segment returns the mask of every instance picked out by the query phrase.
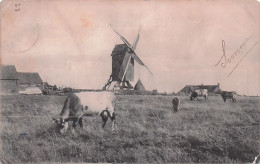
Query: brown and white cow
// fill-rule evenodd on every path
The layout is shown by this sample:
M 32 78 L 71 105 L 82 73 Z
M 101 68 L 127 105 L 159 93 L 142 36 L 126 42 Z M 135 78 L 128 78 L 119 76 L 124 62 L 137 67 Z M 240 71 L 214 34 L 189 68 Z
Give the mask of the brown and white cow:
M 192 93 L 190 97 L 190 101 L 194 100 L 196 97 L 198 101 L 198 97 L 204 97 L 206 101 L 208 98 L 208 90 L 206 89 L 198 89 L 193 92 Z
M 71 94 L 67 97 L 64 103 L 64 105 L 60 114 L 60 119 L 58 120 L 54 118 L 53 119 L 55 123 L 57 123 L 60 133 L 65 133 L 68 127 L 68 123 L 69 121 L 73 121 L 73 125 L 72 126 L 74 132 L 74 129 L 77 125 L 78 124 L 83 128 L 82 116 L 94 116 L 98 115 L 101 116 L 103 122 L 102 127 L 105 127 L 106 121 L 107 123 L 108 118 L 110 118 L 112 122 L 112 131 L 114 130 L 115 122 L 114 104 L 115 96 L 113 92 L 105 91 L 101 91 L 99 92 L 83 92 Z

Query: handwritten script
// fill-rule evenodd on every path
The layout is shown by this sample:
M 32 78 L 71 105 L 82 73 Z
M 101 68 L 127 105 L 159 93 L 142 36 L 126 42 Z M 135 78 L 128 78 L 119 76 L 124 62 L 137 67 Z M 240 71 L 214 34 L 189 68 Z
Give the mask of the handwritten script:
M 215 66 L 216 67 L 220 65 L 223 68 L 225 68 L 230 64 L 236 59 L 243 49 L 245 49 L 246 46 L 251 39 L 251 37 L 247 38 L 246 39 L 234 52 L 230 57 L 227 57 L 225 49 L 225 42 L 226 41 L 222 40 L 222 49 L 223 53 L 220 59 Z M 232 74 L 237 67 L 250 52 L 256 45 L 257 43 L 256 41 L 249 49 L 249 50 L 245 52 L 238 62 L 236 64 L 229 74 L 226 76 L 228 77 Z

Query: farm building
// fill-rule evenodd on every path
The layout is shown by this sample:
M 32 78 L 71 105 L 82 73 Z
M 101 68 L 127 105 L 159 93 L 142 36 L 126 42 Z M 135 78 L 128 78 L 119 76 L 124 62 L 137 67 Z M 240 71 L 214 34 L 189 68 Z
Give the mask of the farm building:
M 41 78 L 37 72 L 29 73 L 31 72 L 18 72 L 19 86 L 19 93 L 22 94 L 42 94 L 42 92 L 39 87 L 40 86 L 44 83 L 43 82 Z
M 15 66 L 13 65 L 2 65 L 1 68 L 1 94 L 5 95 L 12 94 L 17 94 L 27 92 L 25 93 L 31 94 L 31 90 L 34 93 L 41 94 L 39 87 L 40 86 L 42 85 L 42 80 L 38 73 L 17 72 Z M 28 88 L 29 86 L 29 90 Z
M 204 84 L 198 85 L 187 85 L 177 93 L 181 93 L 186 95 L 190 94 L 194 91 L 198 89 L 207 89 L 209 93 L 214 94 L 219 94 L 220 90 L 220 86 L 219 83 L 216 85 L 202 85 Z
M 26 72 L 18 72 L 19 85 L 24 85 L 28 86 L 35 85 L 41 85 L 43 81 L 42 80 L 38 73 L 36 72 L 32 73 Z
M 7 95 L 18 94 L 19 92 L 19 80 L 17 74 L 17 72 L 15 66 L 11 65 L 3 65 L 1 66 L 0 75 L 0 82 L 1 94 L 3 95 Z

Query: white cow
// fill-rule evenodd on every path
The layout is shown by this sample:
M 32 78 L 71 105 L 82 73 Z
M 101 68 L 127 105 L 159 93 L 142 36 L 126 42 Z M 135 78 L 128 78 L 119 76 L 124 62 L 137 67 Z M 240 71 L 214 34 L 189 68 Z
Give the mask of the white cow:
M 82 117 L 85 116 L 94 116 L 98 115 L 101 116 L 103 122 L 102 127 L 104 127 L 109 117 L 111 119 L 112 123 L 112 131 L 114 130 L 115 122 L 114 104 L 115 96 L 113 92 L 106 91 L 103 91 L 99 92 L 85 92 L 70 94 L 66 99 L 62 110 L 60 114 L 60 120 L 53 118 L 54 122 L 57 123 L 59 129 L 61 133 L 65 133 L 68 127 L 68 121 L 73 121 L 73 131 L 74 129 L 78 123 L 83 129 Z
M 191 101 L 196 98 L 197 98 L 198 101 L 198 97 L 204 97 L 206 101 L 208 98 L 208 90 L 206 89 L 198 89 L 196 90 L 191 94 L 190 99 Z

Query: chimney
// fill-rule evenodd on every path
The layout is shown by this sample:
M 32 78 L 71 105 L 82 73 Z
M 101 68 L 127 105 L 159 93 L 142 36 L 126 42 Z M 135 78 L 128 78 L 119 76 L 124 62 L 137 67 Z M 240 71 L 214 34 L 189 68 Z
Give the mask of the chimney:
M 220 83 L 217 83 L 218 89 L 220 87 Z

